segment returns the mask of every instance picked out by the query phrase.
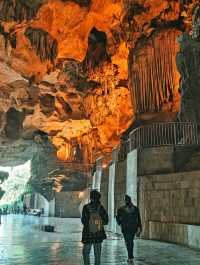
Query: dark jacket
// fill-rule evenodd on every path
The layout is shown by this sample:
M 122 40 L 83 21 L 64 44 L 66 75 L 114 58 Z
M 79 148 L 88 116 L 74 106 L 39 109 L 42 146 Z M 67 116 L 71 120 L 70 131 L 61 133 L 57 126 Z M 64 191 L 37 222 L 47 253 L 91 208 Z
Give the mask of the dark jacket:
M 90 207 L 95 210 L 99 208 L 99 215 L 101 216 L 103 224 L 103 226 L 108 224 L 108 215 L 105 209 L 100 203 L 96 204 L 95 204 L 91 202 L 90 203 L 84 206 L 83 208 L 81 221 L 83 225 L 82 240 L 83 243 L 97 243 L 102 242 L 105 238 L 106 240 L 106 236 L 104 228 L 102 230 L 95 234 L 90 233 L 89 230 L 90 211 Z
M 118 225 L 120 225 L 122 230 L 122 233 L 136 233 L 138 229 L 138 228 L 142 229 L 141 220 L 139 209 L 138 207 L 133 205 L 134 204 L 130 204 L 129 206 L 126 205 L 118 209 L 118 210 L 116 218 Z

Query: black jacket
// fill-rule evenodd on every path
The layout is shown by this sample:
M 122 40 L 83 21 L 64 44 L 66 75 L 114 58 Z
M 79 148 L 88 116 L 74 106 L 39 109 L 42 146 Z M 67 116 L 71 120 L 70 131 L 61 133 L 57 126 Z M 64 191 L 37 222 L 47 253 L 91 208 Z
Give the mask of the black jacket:
M 116 219 L 119 226 L 120 224 L 122 231 L 122 233 L 136 233 L 138 229 L 138 228 L 142 229 L 141 219 L 139 209 L 138 207 L 132 204 L 128 206 L 126 206 L 126 205 L 118 209 Z
M 95 204 L 91 202 L 90 203 L 84 206 L 83 208 L 81 221 L 83 225 L 82 240 L 83 243 L 97 243 L 102 242 L 105 238 L 106 240 L 106 236 L 104 228 L 99 232 L 95 234 L 91 234 L 89 231 L 89 227 L 90 211 L 90 207 L 96 210 L 99 207 L 99 215 L 101 216 L 103 224 L 103 226 L 108 224 L 108 215 L 105 209 L 100 203 L 96 204 Z M 99 206 L 100 205 L 100 208 Z

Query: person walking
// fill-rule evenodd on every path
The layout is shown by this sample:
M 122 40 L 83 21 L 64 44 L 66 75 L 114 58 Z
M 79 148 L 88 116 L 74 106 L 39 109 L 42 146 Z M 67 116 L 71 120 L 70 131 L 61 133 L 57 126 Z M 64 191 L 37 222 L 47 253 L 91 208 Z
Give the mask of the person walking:
M 23 214 L 26 215 L 27 215 L 27 207 L 25 203 L 23 205 Z
M 81 222 L 82 220 L 83 228 L 82 236 L 83 250 L 83 255 L 84 265 L 90 265 L 90 254 L 92 246 L 93 246 L 94 250 L 95 261 L 95 265 L 100 265 L 101 263 L 101 249 L 103 240 L 107 238 L 105 233 L 104 226 L 108 224 L 108 215 L 105 209 L 101 203 L 100 201 L 101 195 L 97 190 L 92 190 L 90 193 L 90 203 L 86 204 L 83 208 Z
M 128 258 L 127 262 L 129 263 L 133 263 L 134 255 L 133 256 L 134 240 L 135 234 L 140 235 L 142 228 L 141 219 L 140 215 L 139 208 L 132 203 L 131 198 L 130 196 L 126 195 L 125 196 L 125 205 L 122 207 L 118 209 L 116 218 L 117 222 L 121 227 L 122 233 L 124 237 L 127 250 L 128 254 Z

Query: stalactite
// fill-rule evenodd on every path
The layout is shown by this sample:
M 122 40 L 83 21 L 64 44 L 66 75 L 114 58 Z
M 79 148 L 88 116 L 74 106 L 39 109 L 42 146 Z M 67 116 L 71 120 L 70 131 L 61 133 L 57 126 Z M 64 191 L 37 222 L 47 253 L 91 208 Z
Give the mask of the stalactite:
M 4 31 L 4 27 L 3 27 L 0 22 L 0 34 L 4 37 L 5 43 L 5 50 L 8 46 L 8 43 L 10 43 L 11 47 L 15 49 L 16 48 L 17 42 L 16 33 L 11 31 L 9 32 Z
M 18 21 L 20 22 L 24 20 L 29 20 L 35 17 L 43 1 L 44 0 L 34 0 L 36 1 L 28 0 L 4 0 L 0 1 L 0 19 L 4 21 Z
M 66 113 L 72 113 L 73 111 L 73 110 L 70 105 L 70 104 L 66 102 L 63 98 L 64 97 L 57 97 L 58 102 L 59 101 L 63 108 Z
M 148 43 L 143 43 L 137 47 L 132 55 L 133 57 L 131 61 L 129 60 L 130 64 L 131 63 L 129 71 L 130 78 L 132 79 L 132 83 L 131 87 L 133 95 L 134 100 L 136 105 L 136 109 L 138 113 L 160 111 L 162 111 L 164 104 L 172 103 L 174 95 L 175 86 L 175 82 L 177 75 L 175 60 L 177 51 L 176 47 L 176 43 L 177 31 L 173 30 L 170 30 L 166 32 L 161 32 L 156 35 L 151 37 L 152 38 L 146 42 Z
M 53 63 L 57 56 L 57 41 L 50 36 L 49 33 L 41 29 L 37 29 L 29 27 L 29 28 L 26 29 L 25 35 L 30 41 L 32 45 L 36 51 L 36 54 L 39 56 L 41 61 L 43 62 L 47 60 L 51 61 Z
M 74 2 L 80 5 L 81 6 L 89 6 L 91 2 L 91 0 L 62 0 L 65 2 L 69 2 L 67 1 L 72 2 Z

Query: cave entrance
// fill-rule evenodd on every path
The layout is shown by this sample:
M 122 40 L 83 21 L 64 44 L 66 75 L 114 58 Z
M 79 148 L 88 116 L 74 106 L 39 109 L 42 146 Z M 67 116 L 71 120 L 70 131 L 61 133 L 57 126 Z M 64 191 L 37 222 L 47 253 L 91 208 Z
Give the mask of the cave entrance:
M 8 176 L 5 178 L 1 179 L 0 183 L 0 187 L 2 192 L 3 193 L 1 198 L 0 199 L 0 207 L 13 205 L 16 201 L 20 201 L 20 198 L 22 194 L 26 191 L 27 183 L 31 176 L 31 160 L 28 161 L 24 163 L 24 164 L 12 167 L 10 166 L 8 167 L 0 166 L 0 172 L 4 172 Z

